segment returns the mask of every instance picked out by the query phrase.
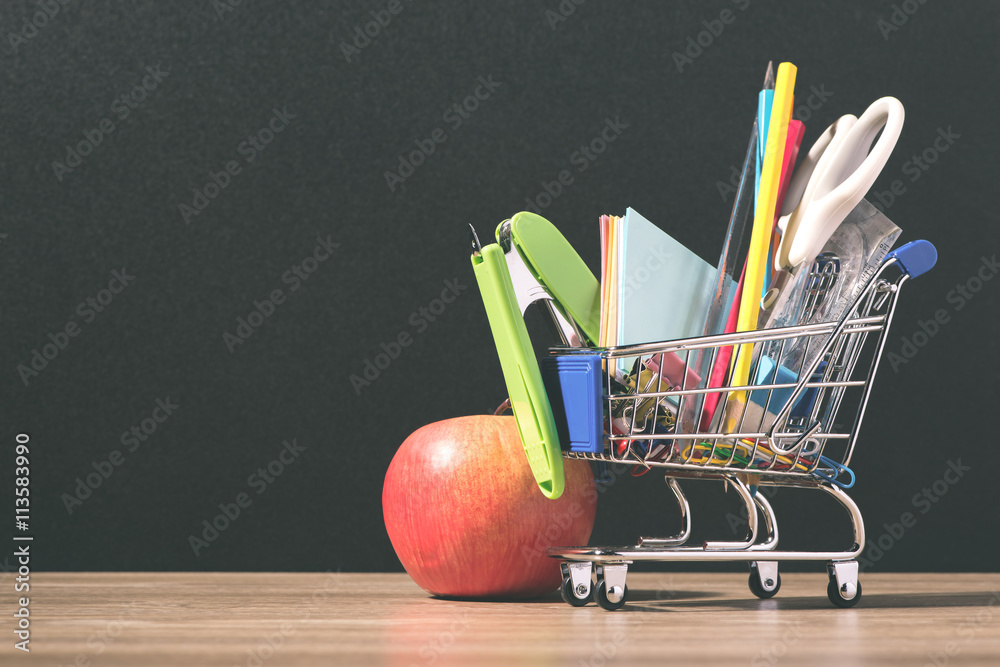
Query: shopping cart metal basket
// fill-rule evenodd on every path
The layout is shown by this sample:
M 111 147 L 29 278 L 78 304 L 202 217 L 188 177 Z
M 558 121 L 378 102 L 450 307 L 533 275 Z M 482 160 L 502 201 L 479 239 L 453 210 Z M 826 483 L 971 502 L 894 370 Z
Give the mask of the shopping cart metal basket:
M 626 604 L 628 565 L 651 561 L 749 562 L 751 591 L 758 597 L 771 598 L 780 589 L 779 563 L 785 561 L 827 561 L 829 600 L 838 607 L 852 607 L 862 598 L 856 559 L 866 545 L 862 512 L 844 490 L 854 485 L 854 474 L 849 467 L 902 285 L 932 267 L 937 254 L 927 241 L 917 241 L 892 251 L 838 320 L 740 333 L 612 348 L 551 348 L 551 359 L 589 360 L 603 369 L 603 387 L 591 400 L 600 404 L 604 430 L 591 445 L 564 452 L 562 456 L 641 470 L 661 469 L 680 508 L 682 529 L 675 537 L 641 538 L 632 546 L 552 547 L 547 554 L 560 560 L 563 575 L 562 596 L 570 605 L 583 606 L 593 599 L 604 609 L 615 610 Z M 833 497 L 848 513 L 853 531 L 852 543 L 842 551 L 779 551 L 775 513 L 760 486 L 811 488 Z M 690 506 L 677 481 L 688 478 L 718 479 L 733 487 L 745 504 L 748 528 L 745 540 L 711 541 L 688 547 L 691 530 Z M 688 388 L 691 372 L 707 354 L 713 364 L 728 350 L 752 355 L 751 384 Z M 561 422 L 561 410 L 580 411 L 580 405 L 565 406 L 553 399 L 553 410 Z M 810 280 L 821 285 L 824 273 L 818 263 Z M 561 392 L 548 381 L 550 397 Z
M 660 469 L 680 508 L 682 527 L 677 536 L 642 538 L 634 546 L 552 547 L 547 554 L 561 561 L 563 599 L 577 607 L 594 599 L 603 609 L 617 609 L 626 603 L 628 565 L 641 561 L 741 561 L 750 563 L 750 589 L 762 599 L 775 595 L 780 587 L 778 564 L 783 561 L 827 561 L 830 600 L 839 607 L 853 607 L 861 598 L 857 558 L 866 544 L 861 512 L 845 491 L 855 482 L 850 463 L 901 288 L 907 280 L 933 268 L 937 252 L 928 241 L 914 241 L 886 255 L 883 263 L 855 278 L 849 295 L 835 275 L 839 260 L 820 254 L 798 286 L 788 320 L 796 324 L 746 332 L 606 348 L 585 347 L 594 340 L 597 282 L 555 228 L 541 217 L 523 212 L 498 227 L 496 244 L 482 245 L 471 228 L 472 263 L 488 315 L 525 454 L 542 494 L 555 498 L 563 492 L 562 458 L 586 459 L 606 468 L 628 466 L 636 473 Z M 812 488 L 832 497 L 847 511 L 853 530 L 853 540 L 844 551 L 779 551 L 777 518 L 761 487 Z M 691 478 L 719 480 L 736 490 L 746 509 L 748 532 L 744 540 L 711 541 L 689 547 L 692 513 L 678 481 Z M 522 315 L 535 302 L 548 309 L 564 346 L 550 349 L 539 365 Z M 749 355 L 747 384 L 712 384 L 721 374 L 706 375 L 705 369 L 725 369 L 731 355 Z

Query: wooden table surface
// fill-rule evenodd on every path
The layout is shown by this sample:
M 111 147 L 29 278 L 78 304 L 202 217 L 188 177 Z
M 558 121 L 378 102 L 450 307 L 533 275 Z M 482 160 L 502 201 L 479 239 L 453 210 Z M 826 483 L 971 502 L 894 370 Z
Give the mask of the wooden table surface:
M 607 612 L 591 604 L 580 609 L 564 604 L 556 594 L 537 602 L 513 603 L 450 601 L 432 598 L 401 574 L 179 573 L 31 573 L 31 655 L 15 650 L 11 631 L 4 631 L 0 664 L 91 665 L 384 665 L 405 667 L 486 665 L 591 666 L 644 664 L 841 665 L 1000 665 L 1000 574 L 863 574 L 864 598 L 855 609 L 836 609 L 826 600 L 826 574 L 783 574 L 781 592 L 772 600 L 761 601 L 749 594 L 746 575 L 731 573 L 630 573 L 628 603 L 621 611 Z M 15 604 L 6 580 L 1 600 L 8 629 Z

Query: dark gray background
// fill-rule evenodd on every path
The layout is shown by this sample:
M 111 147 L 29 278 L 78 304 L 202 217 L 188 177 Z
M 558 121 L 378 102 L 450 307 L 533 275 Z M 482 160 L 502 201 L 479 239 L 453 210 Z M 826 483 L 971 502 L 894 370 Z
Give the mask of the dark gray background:
M 996 570 L 995 470 L 1000 462 L 995 434 L 999 280 L 990 282 L 958 311 L 947 294 L 996 252 L 997 78 L 999 8 L 990 2 L 904 4 L 917 11 L 890 34 L 878 27 L 895 12 L 892 2 L 729 2 L 586 2 L 553 28 L 545 15 L 560 2 L 411 2 L 349 63 L 339 46 L 387 2 L 246 1 L 221 15 L 210 1 L 69 3 L 15 50 L 9 39 L 39 7 L 33 2 L 5 2 L 0 10 L 0 165 L 0 314 L 3 324 L 3 506 L 12 508 L 13 441 L 18 431 L 31 434 L 33 565 L 50 570 L 394 570 L 400 567 L 382 526 L 382 476 L 397 446 L 417 427 L 443 418 L 491 412 L 506 392 L 469 262 L 466 226 L 472 221 L 484 237 L 567 167 L 572 153 L 596 136 L 608 116 L 628 124 L 621 136 L 544 211 L 596 271 L 599 252 L 597 217 L 632 206 L 712 263 L 717 256 L 730 206 L 717 187 L 742 159 L 765 65 L 787 59 L 798 65 L 798 106 L 814 85 L 833 94 L 807 121 L 806 145 L 842 113 L 859 113 L 878 96 L 895 95 L 907 106 L 907 126 L 876 188 L 902 178 L 907 189 L 886 211 L 909 239 L 930 238 L 941 252 L 937 269 L 908 286 L 902 296 L 889 352 L 942 307 L 952 318 L 898 373 L 884 362 L 854 463 L 860 479 L 854 492 L 874 541 L 905 511 L 917 513 L 917 523 L 870 567 L 881 570 Z M 615 543 L 674 528 L 677 519 L 661 480 L 649 477 L 616 485 L 602 495 L 593 543 Z M 793 491 L 775 498 L 787 546 L 844 546 L 847 524 L 833 509 Z M 97 293 L 122 266 L 136 279 L 26 386 L 16 369 L 77 315 L 76 305 Z M 121 445 L 119 437 L 168 397 L 180 406 L 83 504 L 69 514 L 61 497 Z M 691 484 L 699 537 L 731 535 L 723 516 L 737 507 L 718 484 Z M 249 489 L 253 504 L 197 557 L 187 541 L 222 503 Z M 289 299 L 231 354 L 221 337 L 276 287 Z M 449 138 L 393 193 L 383 173 L 440 126 Z M 355 393 L 349 377 L 404 330 L 415 340 L 370 386 Z M 307 449 L 261 495 L 248 488 L 247 478 L 293 438 Z M 51 166 L 107 116 L 116 129 L 61 182 Z M 189 225 L 178 210 L 231 159 L 243 169 Z M 295 292 L 281 276 L 328 234 L 340 248 Z M 296 116 L 250 165 L 237 152 L 241 142 L 267 124 L 275 107 Z M 122 121 L 110 106 L 157 64 L 170 75 Z M 451 105 L 472 94 L 481 75 L 502 84 L 457 130 L 441 117 Z M 439 295 L 447 279 L 469 288 L 420 334 L 408 318 Z M 923 515 L 911 500 L 958 461 L 973 468 Z M 727 7 L 737 18 L 679 72 L 674 57 Z M 940 127 L 960 136 L 915 183 L 903 170 L 907 160 L 932 146 Z

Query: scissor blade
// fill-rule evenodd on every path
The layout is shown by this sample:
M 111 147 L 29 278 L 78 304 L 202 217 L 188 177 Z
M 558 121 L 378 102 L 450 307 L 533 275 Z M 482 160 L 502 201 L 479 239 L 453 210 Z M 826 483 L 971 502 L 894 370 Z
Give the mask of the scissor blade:
M 769 61 L 763 84 L 761 89 L 768 90 L 773 90 L 775 87 L 775 77 L 773 65 L 773 61 Z

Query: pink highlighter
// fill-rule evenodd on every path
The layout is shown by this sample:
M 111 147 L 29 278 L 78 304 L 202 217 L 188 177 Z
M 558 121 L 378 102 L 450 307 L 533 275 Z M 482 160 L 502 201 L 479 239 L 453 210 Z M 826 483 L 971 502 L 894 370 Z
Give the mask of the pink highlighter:
M 719 348 L 709 380 L 709 388 L 723 387 L 733 351 L 733 346 Z M 735 331 L 738 319 L 738 305 L 741 300 L 746 269 L 745 263 L 736 289 L 724 332 L 731 333 Z M 700 428 L 704 432 L 708 431 L 718 403 L 721 393 L 715 392 L 706 395 Z

